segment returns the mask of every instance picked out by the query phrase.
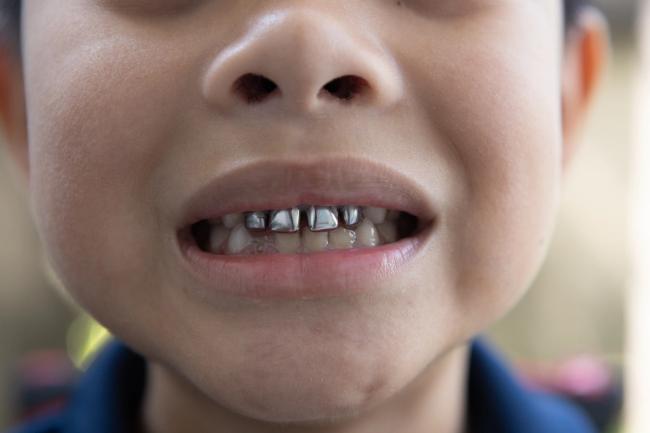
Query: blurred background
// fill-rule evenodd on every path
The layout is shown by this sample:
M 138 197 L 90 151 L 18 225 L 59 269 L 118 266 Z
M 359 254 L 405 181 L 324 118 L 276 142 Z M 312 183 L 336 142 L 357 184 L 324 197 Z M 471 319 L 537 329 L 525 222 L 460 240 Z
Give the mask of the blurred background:
M 558 389 L 595 408 L 597 413 L 615 414 L 620 398 L 620 375 L 623 365 L 625 292 L 629 277 L 629 257 L 627 241 L 634 82 L 638 61 L 636 35 L 637 0 L 597 0 L 609 18 L 612 31 L 612 49 L 610 67 L 584 134 L 584 141 L 567 179 L 563 203 L 548 257 L 531 290 L 521 304 L 489 331 L 490 337 L 530 379 L 541 386 Z M 104 334 L 83 316 L 54 289 L 42 266 L 38 240 L 31 222 L 25 195 L 14 168 L 8 164 L 0 145 L 0 432 L 41 401 L 50 401 L 64 391 L 66 381 L 83 369 L 83 363 L 93 346 Z M 617 421 L 603 420 L 603 431 L 618 431 Z

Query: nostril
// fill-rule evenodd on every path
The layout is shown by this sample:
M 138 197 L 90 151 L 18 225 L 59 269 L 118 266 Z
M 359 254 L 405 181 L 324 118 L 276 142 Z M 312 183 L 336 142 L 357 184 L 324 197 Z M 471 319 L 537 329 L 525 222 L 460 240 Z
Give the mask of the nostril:
M 246 102 L 252 104 L 262 102 L 273 94 L 280 91 L 276 83 L 269 79 L 261 75 L 251 73 L 247 73 L 238 78 L 233 84 L 232 91 Z M 344 101 L 348 101 L 365 92 L 370 87 L 368 82 L 363 78 L 353 75 L 345 75 L 330 81 L 324 86 L 321 92 L 326 92 L 336 98 Z
M 274 82 L 260 75 L 250 73 L 242 76 L 233 84 L 233 91 L 248 103 L 256 103 L 261 102 L 273 93 L 278 87 Z
M 347 75 L 335 79 L 327 83 L 324 87 L 325 90 L 337 98 L 344 100 L 349 100 L 365 91 L 369 86 L 368 82 L 364 79 L 353 75 Z

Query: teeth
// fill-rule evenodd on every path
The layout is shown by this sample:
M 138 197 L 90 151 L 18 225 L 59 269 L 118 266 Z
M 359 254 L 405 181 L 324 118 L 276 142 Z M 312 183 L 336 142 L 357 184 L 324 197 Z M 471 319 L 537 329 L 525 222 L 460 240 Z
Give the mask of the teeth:
M 319 231 L 332 230 L 338 227 L 338 212 L 336 207 L 310 206 L 307 211 L 308 223 L 310 230 L 315 231 Z
M 238 225 L 239 223 L 243 222 L 243 214 L 239 213 L 231 213 L 233 214 L 228 214 L 223 216 L 222 219 L 223 224 L 226 228 L 231 229 L 232 229 Z
M 352 248 L 356 240 L 357 235 L 355 231 L 341 227 L 329 232 L 329 244 L 334 248 L 338 248 L 343 249 Z
M 368 219 L 364 219 L 362 223 L 355 229 L 358 244 L 363 246 L 368 247 L 376 246 L 380 244 L 379 234 L 374 224 Z
M 213 227 L 210 233 L 209 251 L 215 253 L 221 253 L 223 245 L 231 232 L 225 227 L 221 225 L 213 226 Z
M 360 222 L 361 218 L 360 208 L 357 206 L 342 206 L 341 211 L 345 225 L 349 227 L 357 225 Z
M 227 214 L 219 218 L 208 220 L 211 228 L 204 245 L 205 250 L 214 254 L 256 254 L 313 252 L 360 247 L 372 247 L 397 241 L 399 233 L 397 227 L 402 212 L 373 207 L 363 207 L 350 205 L 336 206 L 315 206 L 301 205 L 291 208 L 278 210 L 260 211 Z M 307 222 L 301 225 L 302 212 L 306 213 Z
M 253 254 L 286 253 L 314 252 L 337 249 L 347 249 L 355 247 L 372 247 L 397 241 L 397 230 L 395 223 L 388 221 L 375 226 L 369 219 L 365 219 L 354 229 L 347 229 L 341 226 L 334 230 L 315 232 L 304 226 L 300 232 L 286 233 L 279 232 L 271 233 L 249 232 L 244 225 L 240 223 L 231 231 L 221 224 L 213 225 L 209 238 L 209 242 L 206 249 L 213 254 Z
M 257 231 L 251 232 L 252 240 L 252 244 L 255 254 L 266 254 L 279 252 L 274 238 L 273 235 Z M 245 249 L 243 253 L 247 252 Z
M 369 207 L 363 207 L 363 214 L 375 224 L 379 224 L 383 223 L 386 218 L 387 210 L 383 208 Z
M 243 251 L 248 245 L 252 243 L 253 239 L 252 237 L 244 225 L 240 224 L 233 229 L 228 240 L 227 248 L 227 252 L 231 254 L 237 254 Z
M 245 223 L 246 227 L 250 230 L 266 230 L 266 222 L 267 218 L 266 216 L 266 212 L 250 212 L 245 214 Z
M 292 209 L 272 211 L 270 217 L 270 230 L 276 232 L 298 232 L 300 225 L 300 208 L 292 208 Z
M 386 222 L 376 226 L 378 231 L 381 235 L 383 239 L 384 243 L 389 243 L 397 241 L 397 228 L 395 223 L 391 222 Z
M 328 233 L 324 231 L 322 232 L 312 232 L 309 228 L 305 227 L 301 232 L 303 247 L 306 252 L 313 252 L 322 251 L 326 250 L 329 244 Z
M 300 233 L 296 232 L 297 233 L 275 233 L 274 236 L 275 245 L 278 251 L 282 253 L 295 253 L 299 251 L 301 244 L 301 238 Z

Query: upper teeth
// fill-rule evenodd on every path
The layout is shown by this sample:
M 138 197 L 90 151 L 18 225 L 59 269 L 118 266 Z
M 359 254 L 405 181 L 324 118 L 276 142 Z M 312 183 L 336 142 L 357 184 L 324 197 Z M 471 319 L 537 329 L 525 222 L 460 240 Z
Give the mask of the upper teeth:
M 415 222 L 412 217 L 395 210 L 388 210 L 379 208 L 352 206 L 318 206 L 300 205 L 293 208 L 263 211 L 245 212 L 237 214 L 229 214 L 205 220 L 208 224 L 209 232 L 205 233 L 205 226 L 198 227 L 193 234 L 201 248 L 214 254 L 234 254 L 307 253 L 340 249 L 372 247 L 394 242 L 403 237 L 408 236 L 409 227 L 415 230 Z M 397 228 L 402 224 L 401 234 Z M 402 214 L 404 220 L 398 220 Z
M 343 220 L 347 226 L 353 226 L 358 224 L 361 220 L 361 214 L 359 206 L 343 206 L 341 210 L 342 210 Z
M 276 232 L 297 232 L 300 227 L 300 208 L 293 208 L 286 210 L 280 210 L 272 211 L 270 215 L 270 230 Z
M 250 212 L 245 214 L 245 223 L 246 227 L 250 230 L 266 230 L 267 221 L 266 212 Z
M 310 206 L 307 212 L 308 228 L 313 231 L 319 231 L 332 230 L 338 228 L 338 213 L 336 207 Z
M 359 206 L 347 205 L 338 207 L 334 206 L 303 206 L 280 210 L 247 212 L 243 214 L 246 228 L 250 230 L 264 230 L 268 229 L 273 232 L 288 233 L 293 233 L 300 230 L 301 213 L 305 213 L 308 229 L 315 232 L 333 230 L 339 227 L 339 210 L 345 226 L 350 227 L 358 225 L 362 221 L 362 210 Z M 363 213 L 372 220 L 377 220 L 377 214 L 385 216 L 386 210 L 377 208 L 365 207 Z

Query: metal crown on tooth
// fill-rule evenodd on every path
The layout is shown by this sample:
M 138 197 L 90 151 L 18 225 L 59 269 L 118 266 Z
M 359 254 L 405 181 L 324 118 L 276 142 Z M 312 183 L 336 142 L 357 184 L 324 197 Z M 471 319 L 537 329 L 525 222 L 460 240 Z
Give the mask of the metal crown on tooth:
M 338 228 L 338 211 L 336 207 L 332 206 L 310 206 L 307 210 L 307 214 L 308 226 L 311 231 L 319 231 L 332 230 Z
M 356 225 L 361 222 L 361 207 L 348 205 L 341 207 L 341 211 L 345 225 L 352 226 Z
M 300 227 L 300 209 L 296 207 L 296 208 L 281 210 L 271 211 L 269 226 L 270 230 L 276 232 L 297 232 Z
M 266 228 L 267 219 L 266 212 L 251 212 L 245 214 L 245 225 L 247 229 L 252 230 L 265 230 Z
M 339 211 L 346 226 L 351 227 L 360 223 L 362 219 L 362 212 L 360 206 L 346 205 L 338 208 L 335 206 L 319 206 L 297 207 L 279 210 L 249 212 L 245 213 L 245 225 L 248 230 L 264 230 L 268 229 L 274 232 L 278 232 L 291 233 L 299 231 L 302 210 L 306 213 L 308 228 L 312 231 L 324 231 L 336 229 L 339 225 Z

